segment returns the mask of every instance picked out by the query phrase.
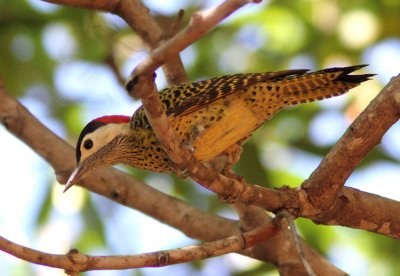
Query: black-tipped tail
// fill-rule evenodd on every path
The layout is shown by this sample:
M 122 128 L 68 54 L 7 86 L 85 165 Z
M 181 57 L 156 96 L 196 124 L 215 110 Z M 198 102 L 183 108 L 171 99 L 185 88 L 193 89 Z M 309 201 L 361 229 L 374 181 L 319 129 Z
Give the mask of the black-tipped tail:
M 369 65 L 367 64 L 363 64 L 361 65 L 357 65 L 345 67 L 337 67 L 325 69 L 320 71 L 320 72 L 333 73 L 341 72 L 341 74 L 334 80 L 336 81 L 340 81 L 348 83 L 356 83 L 354 84 L 365 82 L 363 81 L 371 80 L 369 79 L 377 74 L 369 74 L 351 75 L 349 74 L 355 71 L 365 67 Z

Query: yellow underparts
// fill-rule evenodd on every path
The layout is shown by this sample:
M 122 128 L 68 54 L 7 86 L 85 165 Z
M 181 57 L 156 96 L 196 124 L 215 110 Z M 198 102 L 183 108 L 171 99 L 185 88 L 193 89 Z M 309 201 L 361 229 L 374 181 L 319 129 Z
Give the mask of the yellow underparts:
M 193 153 L 196 158 L 202 161 L 209 161 L 223 152 L 232 145 L 248 137 L 264 120 L 257 114 L 248 107 L 244 100 L 236 97 L 227 97 L 216 102 L 201 112 L 200 110 L 178 118 L 179 124 L 191 121 L 187 125 L 186 129 L 182 129 L 184 133 L 192 133 L 193 137 L 181 137 L 182 140 L 188 147 L 193 149 Z M 209 119 L 213 116 L 212 121 Z

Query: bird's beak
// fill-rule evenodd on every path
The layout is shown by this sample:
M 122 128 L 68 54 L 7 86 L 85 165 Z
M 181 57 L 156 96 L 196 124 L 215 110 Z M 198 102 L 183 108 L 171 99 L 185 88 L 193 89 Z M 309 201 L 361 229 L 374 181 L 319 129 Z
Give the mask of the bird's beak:
M 75 170 L 73 171 L 66 184 L 63 193 L 64 193 L 70 188 L 77 182 L 78 182 L 81 177 L 85 174 L 86 174 L 86 171 L 82 165 L 83 164 L 79 164 Z

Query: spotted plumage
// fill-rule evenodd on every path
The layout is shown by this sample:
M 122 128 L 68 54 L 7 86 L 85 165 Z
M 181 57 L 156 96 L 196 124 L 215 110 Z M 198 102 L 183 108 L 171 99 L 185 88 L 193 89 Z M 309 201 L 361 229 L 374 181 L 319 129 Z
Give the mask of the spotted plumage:
M 344 94 L 350 89 L 369 79 L 373 74 L 350 75 L 350 73 L 366 65 L 359 65 L 341 68 L 331 68 L 313 72 L 306 70 L 291 70 L 275 72 L 241 74 L 219 77 L 197 82 L 181 84 L 160 91 L 159 95 L 164 106 L 170 123 L 182 143 L 192 150 L 195 157 L 204 162 L 211 162 L 218 157 L 228 154 L 232 148 L 239 146 L 259 127 L 281 109 L 287 106 L 320 100 Z M 171 162 L 156 138 L 146 118 L 143 108 L 141 106 L 131 118 L 120 116 L 109 116 L 95 119 L 86 126 L 78 139 L 77 152 L 78 169 L 71 179 L 71 183 L 81 176 L 78 171 L 89 171 L 97 167 L 121 163 L 156 172 L 170 172 L 174 170 Z M 85 163 L 91 163 L 89 169 L 82 169 Z M 89 145 L 89 149 L 84 148 Z
M 275 72 L 247 74 L 240 74 L 215 78 L 208 80 L 183 84 L 160 91 L 160 97 L 165 106 L 168 118 L 177 135 L 186 146 L 193 150 L 195 156 L 202 161 L 209 161 L 237 142 L 242 142 L 250 136 L 252 132 L 281 109 L 286 106 L 315 101 L 340 95 L 372 76 L 371 74 L 357 75 L 348 74 L 364 66 L 363 65 L 340 68 L 332 68 L 310 73 L 305 70 L 291 70 Z M 153 133 L 142 108 L 139 108 L 132 117 L 131 122 L 132 129 L 140 143 L 141 153 L 136 158 L 140 156 L 141 160 L 132 160 L 136 167 L 152 171 L 161 172 L 171 171 L 171 165 L 167 156 L 162 149 Z

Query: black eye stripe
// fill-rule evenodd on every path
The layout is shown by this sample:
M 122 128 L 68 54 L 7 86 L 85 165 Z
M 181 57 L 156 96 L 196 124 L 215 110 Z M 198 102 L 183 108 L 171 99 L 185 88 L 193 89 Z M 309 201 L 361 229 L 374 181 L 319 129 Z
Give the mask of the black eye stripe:
M 84 148 L 88 150 L 92 148 L 93 146 L 93 141 L 91 139 L 87 139 L 84 143 Z

